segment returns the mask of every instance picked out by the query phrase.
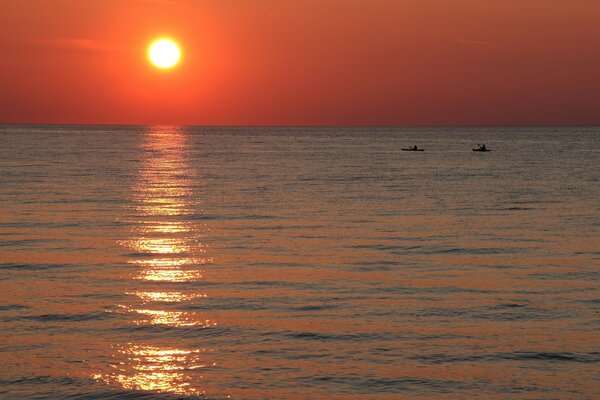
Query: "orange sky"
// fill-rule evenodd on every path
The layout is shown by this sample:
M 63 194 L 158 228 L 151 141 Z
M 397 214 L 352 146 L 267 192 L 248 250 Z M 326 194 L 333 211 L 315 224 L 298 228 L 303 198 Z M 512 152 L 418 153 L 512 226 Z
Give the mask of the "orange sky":
M 418 125 L 529 124 L 600 124 L 600 0 L 585 0 L 159 0 L 0 0 L 0 122 L 232 125 Z M 179 40 L 183 53 L 182 64 L 166 72 L 150 66 L 145 53 L 149 42 L 164 34 Z

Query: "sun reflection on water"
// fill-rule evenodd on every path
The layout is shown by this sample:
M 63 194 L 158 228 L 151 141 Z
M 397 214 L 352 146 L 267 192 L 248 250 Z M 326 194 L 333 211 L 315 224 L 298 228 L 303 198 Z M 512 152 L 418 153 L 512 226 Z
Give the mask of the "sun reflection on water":
M 160 254 L 180 254 L 187 251 L 188 247 L 181 243 L 182 240 L 165 238 L 140 238 L 133 243 L 131 247 L 141 253 Z
M 141 151 L 143 155 L 137 183 L 132 192 L 136 204 L 132 209 L 132 228 L 130 238 L 119 243 L 129 250 L 127 262 L 137 268 L 130 277 L 136 289 L 126 292 L 131 298 L 131 303 L 118 305 L 118 312 L 136 315 L 130 323 L 138 327 L 157 325 L 178 329 L 205 329 L 217 326 L 216 322 L 185 307 L 185 303 L 208 296 L 203 293 L 194 293 L 192 283 L 204 279 L 206 267 L 214 262 L 207 254 L 206 245 L 201 242 L 206 233 L 201 225 L 195 223 L 185 216 L 198 210 L 198 201 L 192 190 L 195 178 L 187 156 L 186 134 L 183 130 L 173 129 L 166 131 L 159 129 L 152 129 L 147 132 Z M 108 374 L 96 373 L 93 378 L 111 384 L 117 384 L 126 389 L 174 393 L 184 395 L 204 395 L 198 375 L 192 376 L 191 371 L 206 367 L 207 363 L 201 361 L 202 356 L 211 351 L 204 349 L 187 349 L 150 345 L 142 340 L 119 347 L 114 356 L 115 362 L 110 364 L 114 371 Z
M 135 295 L 139 297 L 144 303 L 155 302 L 161 302 L 174 303 L 191 300 L 195 298 L 204 297 L 208 296 L 205 294 L 192 293 L 188 294 L 180 292 L 147 292 L 139 291 L 137 292 L 128 292 L 127 294 L 131 295 Z
M 194 326 L 206 328 L 218 325 L 209 319 L 203 319 L 196 315 L 196 313 L 191 312 L 167 310 L 153 309 L 135 308 L 124 305 L 119 305 L 119 308 L 125 312 L 135 313 L 143 317 L 134 321 L 135 325 L 166 325 L 174 327 L 189 327 Z
M 153 325 L 168 325 L 180 327 L 193 326 L 198 326 L 205 327 L 216 326 L 217 324 L 207 319 L 203 320 L 198 319 L 193 313 L 182 312 L 178 311 L 153 310 L 143 309 L 137 309 L 136 312 L 148 316 L 148 319 L 144 320 L 136 321 L 137 324 L 149 323 Z
M 171 282 L 175 283 L 192 282 L 196 281 L 202 278 L 203 276 L 202 270 L 183 270 L 175 268 L 167 269 L 150 267 L 139 272 L 139 275 L 134 278 L 137 279 L 158 282 Z M 161 265 L 159 261 L 158 266 Z M 156 267 L 156 264 L 152 265 Z
M 152 233 L 168 233 L 185 233 L 190 231 L 190 226 L 181 222 L 175 221 L 151 221 L 146 224 L 146 231 Z
M 189 371 L 215 366 L 215 364 L 206 362 L 203 358 L 209 351 L 205 349 L 186 350 L 177 348 L 134 345 L 130 343 L 125 346 L 119 347 L 114 357 L 117 361 L 113 366 L 115 370 L 112 374 L 104 374 L 98 373 L 93 375 L 94 379 L 110 384 L 117 384 L 126 389 L 173 393 L 183 395 L 205 395 L 204 391 L 192 385 Z

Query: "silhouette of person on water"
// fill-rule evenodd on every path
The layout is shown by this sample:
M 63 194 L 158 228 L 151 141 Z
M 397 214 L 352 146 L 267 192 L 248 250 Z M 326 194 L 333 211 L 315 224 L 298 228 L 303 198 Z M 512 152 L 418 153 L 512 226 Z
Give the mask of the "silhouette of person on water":
M 483 151 L 487 150 L 485 144 L 482 145 L 478 144 L 479 148 L 479 150 L 483 150 Z
M 414 145 L 413 148 L 413 150 L 417 150 L 417 145 Z

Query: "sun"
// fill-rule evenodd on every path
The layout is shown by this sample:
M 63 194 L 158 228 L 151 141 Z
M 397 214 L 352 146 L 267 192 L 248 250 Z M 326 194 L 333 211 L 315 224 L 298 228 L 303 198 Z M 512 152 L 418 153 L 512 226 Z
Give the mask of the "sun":
M 163 38 L 155 41 L 150 46 L 148 52 L 148 56 L 151 62 L 157 67 L 163 69 L 172 68 L 180 62 L 181 54 L 178 44 L 170 39 Z

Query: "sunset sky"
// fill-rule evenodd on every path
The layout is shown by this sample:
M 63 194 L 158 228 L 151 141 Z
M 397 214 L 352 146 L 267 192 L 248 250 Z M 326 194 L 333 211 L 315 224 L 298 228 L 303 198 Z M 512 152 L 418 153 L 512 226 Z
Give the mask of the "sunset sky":
M 235 0 L 0 0 L 0 123 L 66 123 L 224 125 L 445 125 L 600 124 L 600 0 Z M 152 40 L 165 36 L 175 39 L 181 48 L 181 62 L 173 68 L 162 70 L 150 64 L 146 52 Z

